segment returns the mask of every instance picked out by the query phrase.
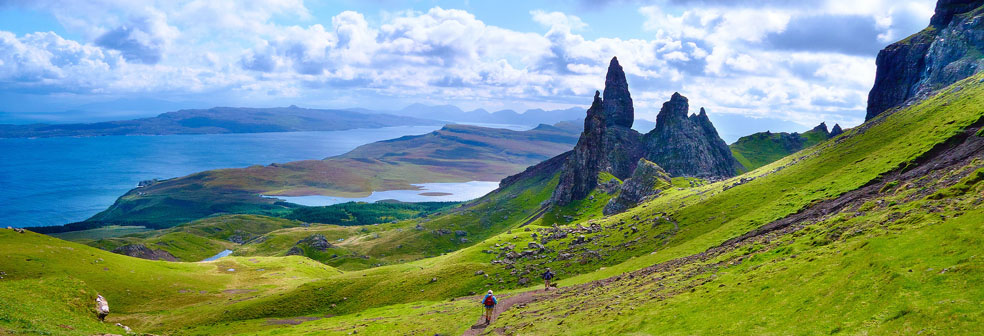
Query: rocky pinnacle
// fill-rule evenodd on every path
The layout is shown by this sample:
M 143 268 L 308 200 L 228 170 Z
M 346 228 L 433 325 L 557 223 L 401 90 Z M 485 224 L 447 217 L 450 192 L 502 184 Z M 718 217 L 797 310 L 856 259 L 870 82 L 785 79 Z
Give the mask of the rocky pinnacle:
M 618 61 L 617 57 L 613 57 L 610 62 L 606 78 L 605 88 L 603 95 L 603 104 L 608 126 L 622 126 L 628 128 L 632 127 L 634 119 L 634 109 L 625 74 L 621 66 Z

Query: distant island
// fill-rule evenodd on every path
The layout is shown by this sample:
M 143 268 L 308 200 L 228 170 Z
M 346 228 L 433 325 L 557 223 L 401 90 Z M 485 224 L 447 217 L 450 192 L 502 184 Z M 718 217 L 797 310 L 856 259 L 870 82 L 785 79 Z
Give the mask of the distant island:
M 376 128 L 397 126 L 438 125 L 444 124 L 436 120 L 376 113 L 365 113 L 348 110 L 301 108 L 293 105 L 288 107 L 262 108 L 218 107 L 207 109 L 190 109 L 164 113 L 154 117 L 129 120 L 76 124 L 56 124 L 0 125 L 0 138 L 131 135 L 211 134 L 312 131 L 336 131 L 360 128 Z

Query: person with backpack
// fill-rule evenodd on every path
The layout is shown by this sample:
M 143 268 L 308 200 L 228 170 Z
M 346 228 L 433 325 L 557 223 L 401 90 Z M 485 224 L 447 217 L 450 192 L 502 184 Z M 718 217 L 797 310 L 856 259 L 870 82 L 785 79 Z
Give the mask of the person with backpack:
M 545 290 L 549 290 L 550 286 L 550 281 L 554 276 L 555 275 L 551 270 L 550 268 L 547 268 L 545 272 L 542 274 L 542 278 L 545 282 Z
M 484 316 L 485 316 L 486 325 L 490 324 L 492 317 L 494 309 L 497 303 L 497 298 L 493 295 L 493 291 L 489 290 L 487 294 L 482 301 L 485 308 Z

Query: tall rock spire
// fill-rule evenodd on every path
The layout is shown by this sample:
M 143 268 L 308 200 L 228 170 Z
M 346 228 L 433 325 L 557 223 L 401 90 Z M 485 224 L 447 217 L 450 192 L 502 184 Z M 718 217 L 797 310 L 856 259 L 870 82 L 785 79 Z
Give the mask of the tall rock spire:
M 608 174 L 622 180 L 631 177 L 644 156 L 674 175 L 709 177 L 733 176 L 741 166 L 734 158 L 703 110 L 698 114 L 688 116 L 688 99 L 676 92 L 664 106 L 658 117 L 656 128 L 644 137 L 631 128 L 634 117 L 633 103 L 629 93 L 625 74 L 617 59 L 613 58 L 610 64 L 603 95 L 596 91 L 592 106 L 587 111 L 584 123 L 584 130 L 573 150 L 567 154 L 561 169 L 558 184 L 551 198 L 551 204 L 564 205 L 587 197 L 599 184 L 609 182 L 598 180 Z
M 613 57 L 610 62 L 606 78 L 605 88 L 603 95 L 603 105 L 606 116 L 607 126 L 621 126 L 631 128 L 634 120 L 634 109 L 625 74 L 621 66 L 618 61 L 617 57 Z

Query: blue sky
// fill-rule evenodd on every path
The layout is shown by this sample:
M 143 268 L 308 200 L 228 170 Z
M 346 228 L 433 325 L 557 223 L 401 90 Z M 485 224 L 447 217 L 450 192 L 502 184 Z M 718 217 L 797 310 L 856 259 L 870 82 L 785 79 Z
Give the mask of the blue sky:
M 618 56 L 628 75 L 638 118 L 653 120 L 661 104 L 676 90 L 689 97 L 693 106 L 705 106 L 709 113 L 770 124 L 782 120 L 806 127 L 824 121 L 851 126 L 863 121 L 866 97 L 874 78 L 874 58 L 880 48 L 927 26 L 934 0 L 773 0 L 743 1 L 739 0 L 399 1 L 386 0 L 340 1 L 311 0 L 239 1 L 224 0 L 144 1 L 116 0 L 80 1 L 0 1 L 0 122 L 55 122 L 107 120 L 145 116 L 181 108 L 223 106 L 299 106 L 332 108 L 361 107 L 391 111 L 413 103 L 454 104 L 466 109 L 550 109 L 589 105 L 593 91 L 603 87 L 605 66 L 612 56 Z

